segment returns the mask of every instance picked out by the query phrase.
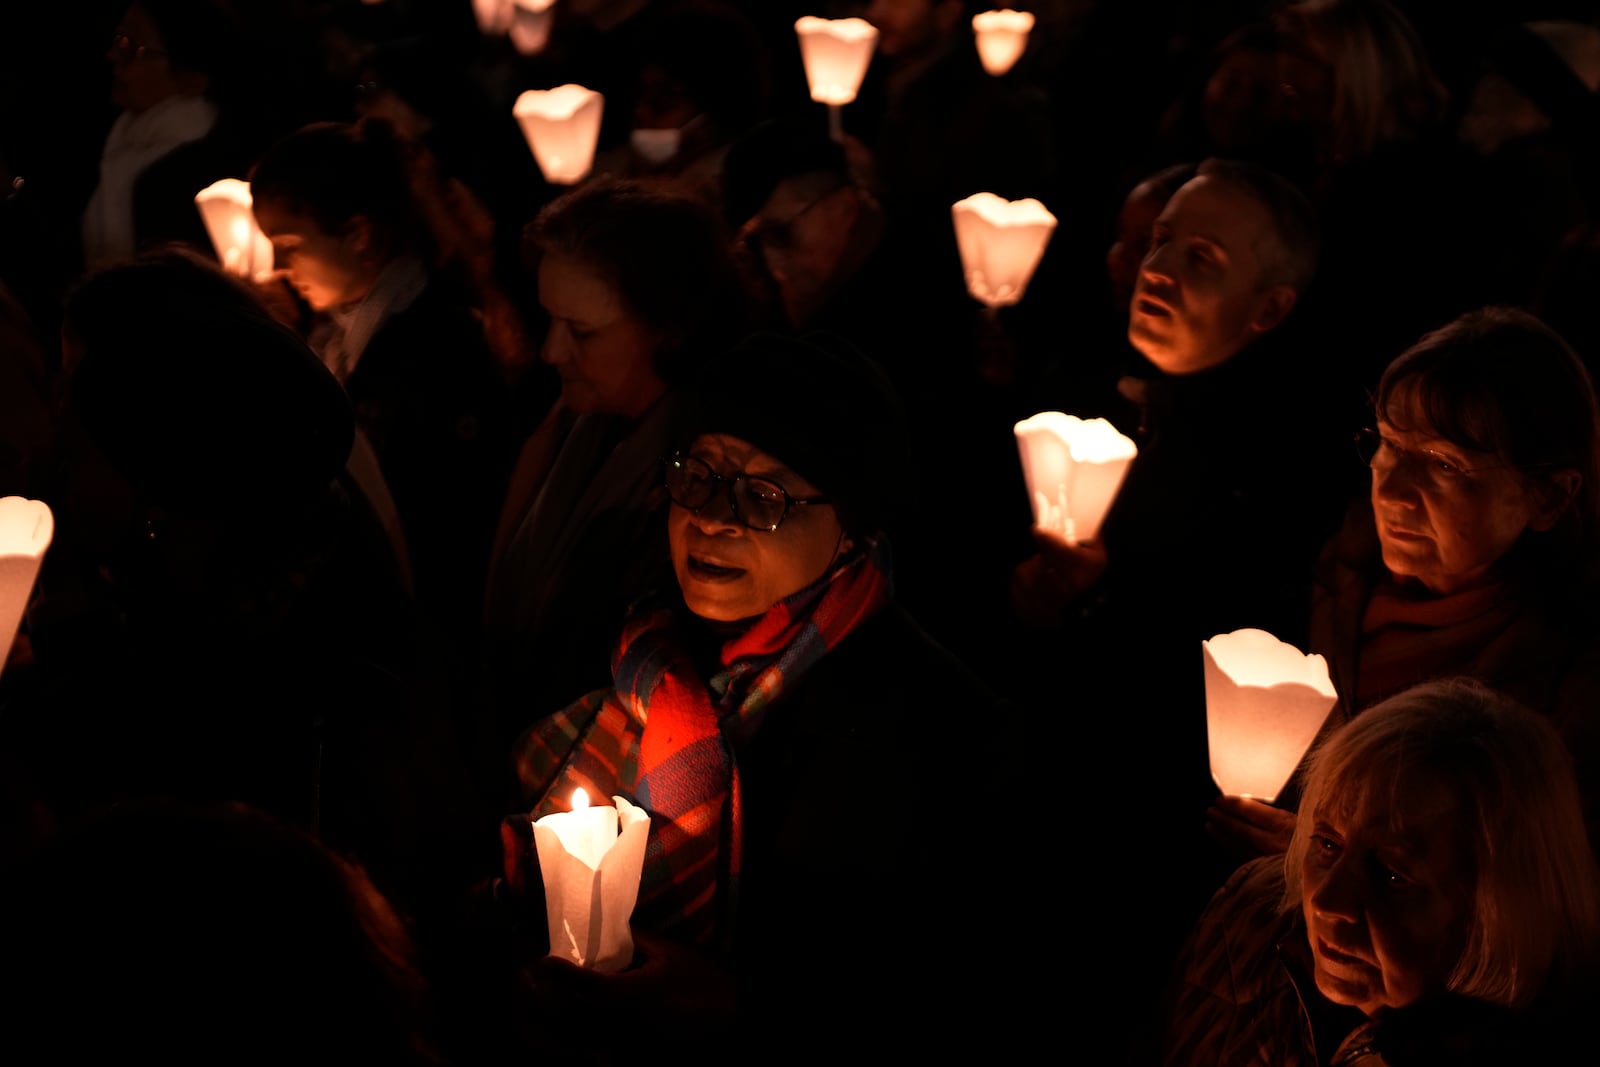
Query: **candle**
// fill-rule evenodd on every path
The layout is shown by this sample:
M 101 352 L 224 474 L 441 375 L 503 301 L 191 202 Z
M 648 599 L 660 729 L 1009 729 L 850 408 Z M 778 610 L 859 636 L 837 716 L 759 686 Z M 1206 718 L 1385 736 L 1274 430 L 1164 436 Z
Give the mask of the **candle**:
M 1253 797 L 1271 803 L 1285 784 L 1314 739 L 1337 698 L 1324 657 L 1305 653 L 1264 630 L 1248 628 L 1217 635 L 1203 642 L 1209 752 L 1213 779 L 1223 793 Z
M 1008 72 L 1024 51 L 1035 20 L 1034 14 L 1001 8 L 974 15 L 972 21 L 981 62 L 987 72 L 997 77 Z
M 222 179 L 203 190 L 194 197 L 209 236 L 225 271 L 257 281 L 267 278 L 273 270 L 273 253 L 270 240 L 259 228 L 253 214 L 253 201 L 248 183 L 240 179 Z
M 0 670 L 3 670 L 32 593 L 43 558 L 53 539 L 53 512 L 45 502 L 17 496 L 0 497 Z
M 545 892 L 550 952 L 585 968 L 606 972 L 621 971 L 632 961 L 633 944 L 629 922 L 638 894 L 649 823 L 648 813 L 619 796 L 612 797 L 616 807 L 590 806 L 587 792 L 579 786 L 571 795 L 571 811 L 550 813 L 531 822 Z
M 574 83 L 567 83 L 548 90 L 526 90 L 519 95 L 513 105 L 513 113 L 546 180 L 553 184 L 576 185 L 587 176 L 592 166 L 600 129 L 604 105 L 603 94 Z
M 1057 533 L 1070 543 L 1094 540 L 1137 451 L 1135 443 L 1103 418 L 1083 419 L 1060 412 L 1041 412 L 1015 424 L 1014 432 L 1032 504 L 1035 526 Z
M 1006 200 L 993 193 L 979 192 L 952 204 L 952 217 L 957 237 L 959 253 L 969 294 L 991 308 L 1013 305 L 1021 300 L 1057 225 L 1057 218 L 1037 199 Z

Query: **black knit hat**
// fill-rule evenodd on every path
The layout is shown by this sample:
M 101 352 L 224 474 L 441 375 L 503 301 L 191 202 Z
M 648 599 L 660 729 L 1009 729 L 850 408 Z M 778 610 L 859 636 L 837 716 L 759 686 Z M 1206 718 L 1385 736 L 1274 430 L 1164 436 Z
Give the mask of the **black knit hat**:
M 905 410 L 893 385 L 876 362 L 837 336 L 815 333 L 801 337 L 763 332 L 750 336 L 705 366 L 679 424 L 678 442 L 685 447 L 698 435 L 716 433 L 737 437 L 773 456 L 831 498 L 846 529 L 859 535 L 889 529 L 913 475 Z

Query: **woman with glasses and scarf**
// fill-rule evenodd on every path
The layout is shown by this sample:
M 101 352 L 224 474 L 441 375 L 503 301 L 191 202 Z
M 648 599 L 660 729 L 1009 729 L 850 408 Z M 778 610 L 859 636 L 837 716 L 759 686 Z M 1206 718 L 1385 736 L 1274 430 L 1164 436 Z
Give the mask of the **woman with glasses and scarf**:
M 1370 497 L 1357 502 L 1316 566 L 1310 650 L 1326 657 L 1338 697 L 1321 737 L 1400 689 L 1446 674 L 1465 674 L 1503 691 L 1553 720 L 1573 750 L 1594 836 L 1600 815 L 1600 612 L 1595 590 L 1600 556 L 1600 420 L 1590 374 L 1569 345 L 1543 322 L 1523 311 L 1492 306 L 1468 313 L 1423 337 L 1385 369 L 1375 395 L 1375 425 L 1357 439 L 1371 472 Z M 1239 797 L 1221 797 L 1209 813 L 1213 835 L 1243 854 L 1283 851 L 1292 831 L 1302 772 L 1297 772 L 1274 806 Z
M 755 334 L 708 366 L 659 476 L 672 505 L 666 522 L 675 582 L 631 611 L 613 653 L 614 682 L 540 721 L 519 739 L 515 756 L 526 805 L 535 818 L 566 808 L 576 785 L 598 798 L 625 796 L 650 812 L 649 845 L 632 927 L 638 948 L 631 967 L 614 976 L 597 975 L 550 956 L 531 967 L 532 982 L 565 1010 L 631 1019 L 600 1034 L 564 1021 L 594 1062 L 620 1062 L 673 1045 L 722 1062 L 751 1054 L 750 1037 L 781 1032 L 786 1054 L 802 1059 L 847 1038 L 854 1053 L 933 1051 L 989 1027 L 1000 1042 L 1013 1024 L 988 1013 L 990 991 L 1026 1000 L 1004 982 L 1012 951 L 1030 942 L 1001 913 L 1003 895 L 981 889 L 989 864 L 1014 858 L 1010 828 L 1031 824 L 1027 802 L 1010 805 L 1030 774 L 997 758 L 1010 739 L 993 693 L 895 603 L 888 533 L 912 464 L 900 402 L 878 365 L 833 337 Z M 497 896 L 525 910 L 525 932 L 544 941 L 543 891 L 528 815 L 504 820 L 507 868 Z

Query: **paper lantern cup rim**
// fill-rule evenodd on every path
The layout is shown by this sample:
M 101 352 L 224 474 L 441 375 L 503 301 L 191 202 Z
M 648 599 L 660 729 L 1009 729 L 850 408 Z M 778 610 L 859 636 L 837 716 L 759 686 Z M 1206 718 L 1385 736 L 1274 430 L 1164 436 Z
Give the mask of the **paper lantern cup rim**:
M 1019 437 L 1048 432 L 1063 440 L 1073 459 L 1080 462 L 1108 462 L 1133 459 L 1137 454 L 1137 444 L 1103 417 L 1084 419 L 1065 413 L 1052 411 L 1039 413 L 1015 423 L 1014 434 Z
M 603 93 L 574 83 L 566 83 L 549 89 L 528 89 L 519 94 L 513 105 L 513 113 L 517 118 L 534 117 L 562 120 L 570 119 L 584 106 L 595 100 L 603 100 Z
M 953 213 L 974 215 L 994 226 L 1046 226 L 1053 229 L 1059 220 L 1039 199 L 1031 197 L 1009 200 L 989 192 L 980 192 L 959 200 L 952 205 Z
M 196 205 L 215 200 L 224 200 L 245 208 L 253 208 L 253 201 L 249 181 L 237 178 L 224 178 L 210 184 L 195 195 Z
M 830 19 L 812 15 L 806 15 L 796 20 L 795 29 L 797 33 L 804 36 L 820 34 L 856 43 L 877 38 L 878 29 L 865 19 L 855 16 L 837 19 Z
M 1278 685 L 1300 685 L 1328 699 L 1337 699 L 1337 693 L 1332 683 L 1326 659 L 1318 653 L 1306 653 L 1268 631 L 1257 628 L 1242 628 L 1201 641 L 1205 655 L 1236 685 L 1243 687 L 1268 687 Z M 1237 676 L 1226 667 L 1220 658 L 1247 654 L 1253 657 L 1272 656 L 1271 678 L 1246 669 Z
M 53 541 L 54 515 L 48 504 L 42 501 L 18 495 L 0 497 L 0 558 L 31 557 L 42 556 Z

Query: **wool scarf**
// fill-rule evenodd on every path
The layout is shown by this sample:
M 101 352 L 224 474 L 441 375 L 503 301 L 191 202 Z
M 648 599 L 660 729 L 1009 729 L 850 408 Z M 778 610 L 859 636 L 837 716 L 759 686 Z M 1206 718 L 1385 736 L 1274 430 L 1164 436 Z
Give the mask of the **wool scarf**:
M 1521 606 L 1508 585 L 1493 584 L 1439 597 L 1391 582 L 1383 582 L 1372 591 L 1363 614 L 1358 661 L 1355 707 L 1360 711 L 1393 694 L 1427 678 L 1466 671 L 1476 654 L 1515 618 Z
M 718 671 L 706 682 L 695 669 L 679 633 L 677 613 L 667 608 L 641 608 L 630 615 L 613 658 L 614 688 L 593 693 L 536 725 L 519 744 L 517 771 L 529 794 L 537 798 L 533 818 L 567 808 L 573 788 L 581 785 L 593 796 L 629 795 L 650 814 L 651 822 L 636 918 L 644 927 L 692 942 L 728 944 L 737 902 L 743 815 L 738 770 L 727 730 L 755 730 L 761 717 L 815 663 L 891 600 L 886 542 L 871 539 L 827 576 L 774 605 L 748 628 L 722 644 Z

